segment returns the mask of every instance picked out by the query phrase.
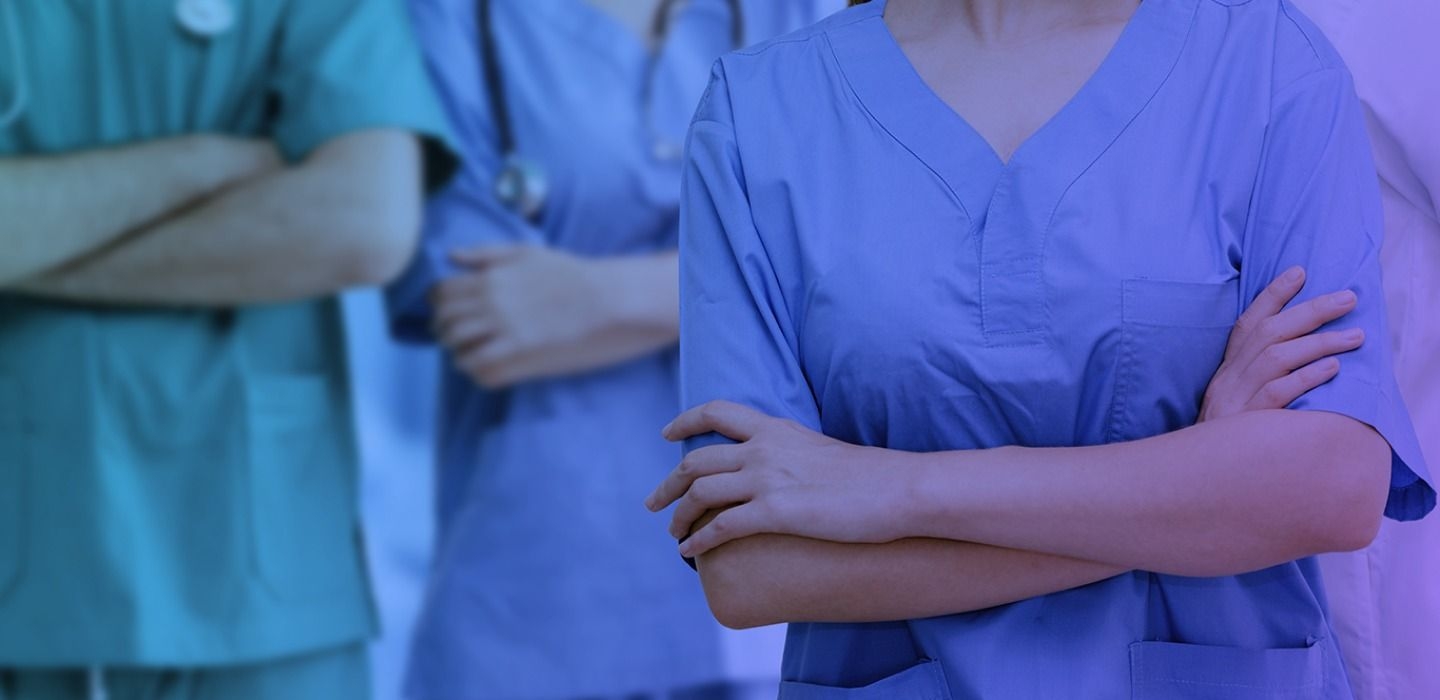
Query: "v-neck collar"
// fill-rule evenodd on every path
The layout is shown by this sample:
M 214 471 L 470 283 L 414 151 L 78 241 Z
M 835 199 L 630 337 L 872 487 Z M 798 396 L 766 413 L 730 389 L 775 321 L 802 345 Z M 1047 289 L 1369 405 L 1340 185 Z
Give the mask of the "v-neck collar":
M 1143 0 L 1109 53 L 1076 94 L 1018 148 L 1007 163 L 1002 162 L 993 148 L 963 117 L 940 98 L 921 77 L 882 20 L 887 0 L 874 0 L 858 10 L 857 19 L 829 31 L 836 59 L 856 96 L 875 120 L 949 186 L 970 221 L 970 232 L 980 235 L 982 320 L 988 343 L 996 345 L 1021 345 L 1043 341 L 1049 325 L 1043 261 L 1050 217 L 1067 190 L 1112 144 L 1165 83 L 1183 51 L 1200 0 Z

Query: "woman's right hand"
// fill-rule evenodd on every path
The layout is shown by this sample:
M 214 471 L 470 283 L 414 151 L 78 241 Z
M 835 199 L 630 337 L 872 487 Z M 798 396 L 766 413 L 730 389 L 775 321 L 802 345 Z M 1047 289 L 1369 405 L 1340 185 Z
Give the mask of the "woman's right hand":
M 1355 308 L 1356 295 L 1348 290 L 1327 294 L 1286 309 L 1285 305 L 1304 287 L 1305 272 L 1295 266 L 1270 283 L 1239 318 L 1230 336 L 1222 363 L 1206 389 L 1197 422 L 1255 410 L 1283 408 L 1310 390 L 1327 382 L 1339 372 L 1340 361 L 1334 356 L 1361 347 L 1365 334 L 1358 328 L 1315 333 L 1321 326 L 1345 315 Z

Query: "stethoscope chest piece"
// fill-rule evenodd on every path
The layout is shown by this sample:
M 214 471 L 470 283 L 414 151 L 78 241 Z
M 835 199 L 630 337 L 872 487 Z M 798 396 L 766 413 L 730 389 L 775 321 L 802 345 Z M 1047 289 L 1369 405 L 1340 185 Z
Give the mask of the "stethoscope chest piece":
M 544 170 L 539 164 L 515 154 L 509 154 L 505 159 L 494 185 L 496 197 L 506 208 L 529 221 L 537 221 L 544 208 L 549 194 L 549 182 Z
M 176 7 L 176 18 L 181 27 L 194 36 L 201 38 L 210 38 L 223 34 L 231 29 L 235 21 L 235 10 L 230 0 L 178 0 Z

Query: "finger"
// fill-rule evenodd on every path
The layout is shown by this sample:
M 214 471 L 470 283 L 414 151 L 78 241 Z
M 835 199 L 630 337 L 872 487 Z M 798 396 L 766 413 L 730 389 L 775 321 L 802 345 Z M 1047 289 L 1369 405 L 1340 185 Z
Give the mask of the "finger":
M 748 440 L 768 422 L 776 420 L 756 410 L 727 401 L 718 400 L 706 403 L 684 412 L 662 430 L 662 434 L 667 440 L 677 441 L 703 434 L 714 432 L 740 442 Z
M 495 337 L 499 329 L 492 319 L 479 316 L 463 316 L 452 322 L 446 323 L 436 330 L 436 337 L 443 346 L 454 351 L 466 351 Z
M 1285 408 L 1307 392 L 1329 381 L 1339 373 L 1340 361 L 1333 357 L 1325 357 L 1272 381 L 1265 384 L 1248 405 L 1248 410 L 1277 409 Z
M 707 524 L 692 534 L 680 544 L 680 555 L 689 558 L 697 557 L 728 542 L 764 532 L 759 509 L 753 501 L 724 511 Z
M 1285 310 L 1266 321 L 1265 339 L 1271 343 L 1289 340 L 1311 333 L 1325 324 L 1347 314 L 1354 309 L 1357 301 L 1356 294 L 1350 290 L 1343 290 L 1314 298 Z
M 753 495 L 753 491 L 746 478 L 739 473 L 730 472 L 704 477 L 696 480 L 679 500 L 672 518 L 669 531 L 671 535 L 677 539 L 683 538 L 693 529 L 695 524 L 706 512 L 729 507 L 748 501 Z
M 527 250 L 529 246 L 508 245 L 504 246 L 487 246 L 464 249 L 458 249 L 451 252 L 450 257 L 453 262 L 459 265 L 474 269 L 481 269 L 505 262 L 513 259 Z
M 1227 346 L 1227 355 L 1232 348 L 1238 348 L 1262 321 L 1278 313 L 1290 302 L 1303 286 L 1306 275 L 1303 268 L 1296 266 L 1288 269 L 1271 282 L 1251 303 L 1238 319 Z
M 468 274 L 450 278 L 434 287 L 428 300 L 432 310 L 433 322 L 438 323 L 443 319 L 471 308 L 486 301 L 486 281 L 481 275 Z
M 1251 386 L 1257 386 L 1273 380 L 1325 357 L 1351 351 L 1364 344 L 1365 335 L 1362 329 L 1355 328 L 1339 331 L 1330 331 L 1322 333 L 1313 333 L 1285 342 L 1271 345 L 1261 352 L 1246 370 L 1245 375 Z
M 646 507 L 654 513 L 667 507 L 686 493 L 697 479 L 722 473 L 738 471 L 743 466 L 743 460 L 736 445 L 712 445 L 694 450 L 687 454 L 646 500 Z
M 515 369 L 513 359 L 515 353 L 511 350 L 512 344 L 506 336 L 499 335 L 460 350 L 457 359 L 457 365 L 478 384 L 487 389 L 496 390 L 505 388 L 514 382 Z

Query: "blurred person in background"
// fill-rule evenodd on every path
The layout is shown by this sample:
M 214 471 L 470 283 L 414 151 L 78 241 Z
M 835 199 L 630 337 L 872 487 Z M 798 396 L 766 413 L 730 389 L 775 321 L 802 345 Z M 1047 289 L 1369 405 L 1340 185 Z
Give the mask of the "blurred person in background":
M 122 2 L 7 0 L 0 7 L 0 218 L 0 463 L 0 699 L 353 700 L 369 696 L 364 643 L 375 629 L 360 543 L 353 436 L 336 293 L 347 286 L 382 284 L 405 267 L 418 233 L 422 191 L 422 147 L 444 134 L 444 118 L 430 91 L 402 6 L 392 0 L 129 0 Z M 454 161 L 433 148 L 429 178 L 438 185 Z
M 1422 452 L 1433 465 L 1440 457 L 1440 325 L 1435 314 L 1440 301 L 1440 120 L 1440 53 L 1433 34 L 1440 25 L 1440 4 L 1410 0 L 1296 0 L 1332 41 L 1353 72 L 1378 168 L 1385 224 L 1380 260 L 1398 383 L 1404 401 L 1413 416 Z M 1324 556 L 1320 561 L 1352 687 L 1360 700 L 1404 700 L 1440 697 L 1440 531 L 1440 519 L 1408 523 L 1384 522 L 1373 545 L 1356 553 Z
M 674 546 L 640 505 L 649 488 L 680 456 L 657 431 L 678 410 L 676 351 L 678 305 L 676 253 L 680 168 L 685 132 L 716 56 L 816 19 L 821 12 L 809 1 L 515 0 L 412 0 L 412 16 L 467 164 L 454 183 L 428 204 L 421 254 L 390 295 L 395 332 L 410 340 L 439 343 L 447 353 L 439 453 L 436 545 L 425 607 L 418 624 L 408 687 L 414 699 L 727 697 L 740 690 L 726 683 L 720 636 L 695 580 L 674 558 Z

